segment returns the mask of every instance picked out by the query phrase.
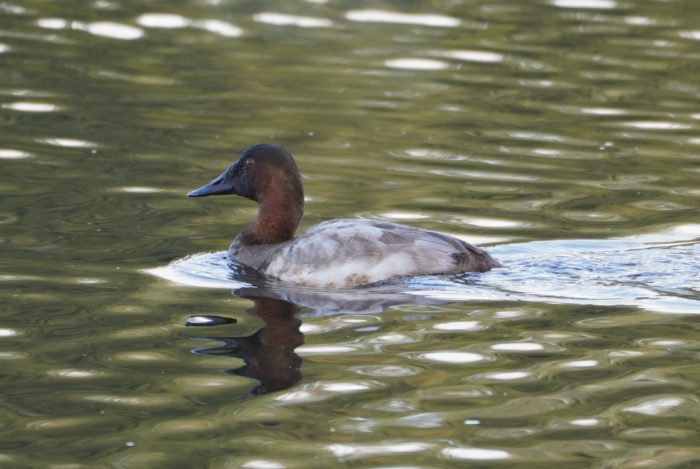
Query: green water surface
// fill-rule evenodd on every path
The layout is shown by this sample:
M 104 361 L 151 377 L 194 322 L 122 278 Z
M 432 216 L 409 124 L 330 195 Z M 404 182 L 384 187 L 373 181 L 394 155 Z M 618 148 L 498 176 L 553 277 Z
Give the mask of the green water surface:
M 291 1 L 180 0 L 175 2 L 0 0 L 0 468 L 277 468 L 630 467 L 698 467 L 700 463 L 700 267 L 700 9 L 696 0 L 617 0 Z M 253 202 L 226 197 L 191 200 L 183 196 L 220 173 L 248 145 L 261 142 L 281 143 L 293 152 L 303 173 L 307 203 L 302 229 L 328 219 L 356 217 L 395 221 L 458 235 L 492 250 L 507 266 L 491 275 L 418 283 L 424 301 L 369 302 L 363 293 L 319 308 L 287 291 L 284 298 L 252 288 L 238 294 L 216 284 L 193 286 L 147 273 L 190 255 L 222 251 L 257 212 Z M 212 314 L 236 320 L 219 326 L 186 327 L 188 317 Z M 639 236 L 654 243 L 653 253 L 625 241 Z

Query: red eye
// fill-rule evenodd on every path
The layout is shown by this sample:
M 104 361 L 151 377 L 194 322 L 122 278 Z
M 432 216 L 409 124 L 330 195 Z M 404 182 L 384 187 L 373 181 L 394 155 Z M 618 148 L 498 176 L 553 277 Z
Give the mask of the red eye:
M 244 166 L 246 169 L 250 169 L 254 168 L 255 164 L 255 162 L 251 159 L 247 159 L 244 164 Z

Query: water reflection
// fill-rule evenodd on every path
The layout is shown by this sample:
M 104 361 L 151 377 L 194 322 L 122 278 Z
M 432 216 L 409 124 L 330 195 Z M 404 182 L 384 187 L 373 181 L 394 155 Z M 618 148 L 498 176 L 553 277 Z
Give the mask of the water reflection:
M 263 327 L 248 337 L 218 337 L 214 339 L 223 343 L 217 347 L 195 349 L 196 353 L 211 355 L 236 357 L 244 360 L 244 366 L 227 370 L 226 373 L 257 379 L 259 383 L 250 393 L 255 394 L 264 394 L 287 389 L 301 380 L 301 358 L 293 351 L 304 343 L 304 335 L 300 332 L 301 321 L 295 317 L 300 308 L 289 302 L 251 295 L 246 290 L 234 292 L 252 301 L 254 305 L 246 310 L 246 313 L 263 321 Z
M 245 287 L 231 291 L 233 295 L 252 301 L 253 305 L 246 310 L 247 314 L 262 321 L 263 326 L 252 335 L 232 337 L 207 336 L 202 338 L 220 342 L 219 346 L 195 349 L 194 353 L 240 358 L 245 362 L 242 367 L 226 369 L 225 373 L 257 379 L 260 383 L 250 391 L 255 395 L 284 390 L 293 386 L 302 379 L 301 367 L 302 358 L 294 351 L 305 343 L 301 326 L 303 321 L 296 315 L 302 310 L 301 306 L 308 311 L 305 317 L 339 313 L 337 312 L 366 314 L 383 311 L 392 306 L 424 303 L 441 304 L 445 301 L 427 300 L 415 295 L 350 292 L 305 292 L 298 289 Z M 203 315 L 190 317 L 187 321 L 188 326 L 206 327 L 221 326 L 237 322 L 233 317 Z M 459 360 L 468 355 L 470 361 L 483 359 L 482 355 L 452 352 Z M 310 348 L 304 352 L 312 355 L 320 351 L 315 348 Z
M 393 306 L 414 304 L 423 305 L 438 305 L 450 302 L 437 298 L 428 298 L 396 290 L 396 285 L 388 284 L 370 289 L 352 290 L 318 290 L 287 286 L 261 287 L 240 290 L 243 297 L 256 296 L 290 302 L 306 310 L 303 315 L 306 317 L 315 316 L 334 315 L 339 313 L 348 314 L 367 314 L 380 313 Z

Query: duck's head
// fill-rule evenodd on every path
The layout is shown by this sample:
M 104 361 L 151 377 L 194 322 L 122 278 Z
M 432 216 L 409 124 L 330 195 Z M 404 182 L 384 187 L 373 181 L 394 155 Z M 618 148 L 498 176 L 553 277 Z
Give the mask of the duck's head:
M 303 189 L 299 172 L 293 157 L 287 150 L 280 146 L 269 144 L 256 144 L 246 149 L 242 154 L 237 162 L 232 165 L 217 178 L 200 188 L 188 193 L 187 197 L 197 197 L 232 194 L 242 196 L 260 203 L 267 199 L 280 198 L 299 205 L 303 208 Z

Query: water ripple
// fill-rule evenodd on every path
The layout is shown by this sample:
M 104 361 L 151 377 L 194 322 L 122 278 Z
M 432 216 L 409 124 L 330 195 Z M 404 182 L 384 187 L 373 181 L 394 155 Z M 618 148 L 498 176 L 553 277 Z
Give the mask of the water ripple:
M 636 400 L 632 403 L 623 407 L 623 411 L 630 413 L 640 414 L 650 416 L 675 416 L 679 417 L 691 415 L 699 415 L 700 409 L 700 402 L 696 396 L 680 396 L 672 395 L 670 396 L 658 396 L 650 398 L 648 397 Z
M 482 461 L 511 459 L 512 455 L 508 452 L 504 450 L 467 447 L 456 447 L 452 448 L 446 448 L 441 451 L 442 456 L 448 459 L 467 460 Z
M 410 70 L 441 70 L 449 67 L 449 64 L 445 62 L 432 59 L 412 58 L 398 58 L 384 61 L 385 65 L 390 68 Z
M 230 23 L 219 20 L 208 19 L 196 22 L 194 26 L 224 37 L 239 37 L 243 35 L 243 30 L 237 26 Z
M 456 60 L 481 63 L 496 63 L 504 61 L 504 55 L 496 52 L 473 50 L 455 50 L 451 51 L 440 52 L 436 55 Z
M 618 3 L 613 0 L 552 0 L 551 3 L 555 6 L 562 8 L 573 9 L 599 9 L 604 10 L 615 9 L 618 7 Z
M 142 29 L 129 25 L 111 22 L 99 22 L 83 24 L 81 23 L 75 22 L 71 24 L 73 28 L 83 30 L 93 35 L 115 39 L 128 41 L 138 39 L 142 37 L 144 33 Z
M 62 109 L 57 105 L 51 103 L 33 102 L 15 102 L 11 103 L 2 104 L 2 109 L 7 109 L 24 112 L 36 113 L 53 112 Z
M 91 142 L 83 140 L 70 138 L 46 138 L 42 139 L 37 139 L 37 141 L 50 145 L 62 147 L 73 148 L 86 148 L 90 147 L 94 148 L 99 146 L 98 144 Z
M 360 459 L 374 456 L 394 454 L 407 454 L 422 453 L 434 448 L 433 444 L 422 442 L 409 442 L 401 440 L 399 441 L 387 441 L 371 444 L 332 444 L 327 447 L 333 454 L 342 459 Z
M 283 26 L 290 25 L 305 28 L 325 28 L 333 26 L 333 22 L 330 20 L 322 18 L 300 16 L 271 12 L 264 12 L 253 15 L 253 18 L 259 22 L 274 25 Z
M 32 156 L 31 153 L 23 151 L 12 149 L 4 149 L 0 148 L 0 159 L 23 159 Z
M 381 10 L 365 9 L 367 10 L 356 10 L 348 11 L 345 16 L 349 20 L 359 22 L 371 22 L 418 25 L 440 27 L 458 27 L 462 22 L 456 18 L 446 16 L 431 14 L 413 14 L 396 12 Z
M 184 28 L 189 26 L 192 24 L 191 20 L 183 16 L 177 14 L 161 13 L 144 13 L 135 20 L 140 25 L 149 28 L 163 28 L 167 29 L 178 28 Z
M 465 364 L 483 362 L 491 360 L 485 355 L 471 352 L 453 351 L 446 350 L 444 351 L 436 351 L 421 353 L 414 356 L 419 359 L 435 362 L 454 364 Z
M 275 396 L 275 401 L 285 405 L 296 404 L 303 404 L 311 402 L 317 402 L 333 398 L 350 394 L 362 393 L 383 388 L 385 385 L 378 381 L 358 381 L 351 381 L 317 382 L 312 384 L 302 386 L 296 390 L 280 393 Z
M 177 14 L 163 13 L 145 13 L 136 18 L 136 23 L 146 28 L 163 29 L 197 28 L 225 37 L 239 37 L 243 35 L 243 30 L 239 27 L 230 23 L 220 20 L 213 19 L 193 20 Z
M 61 18 L 41 18 L 37 20 L 37 25 L 42 28 L 49 29 L 63 29 L 68 27 L 70 23 L 66 20 Z

